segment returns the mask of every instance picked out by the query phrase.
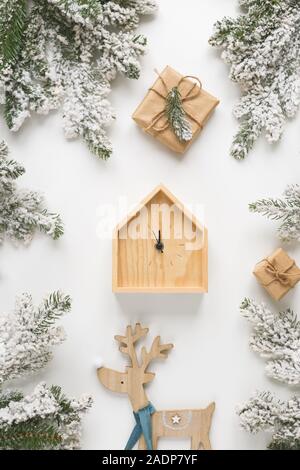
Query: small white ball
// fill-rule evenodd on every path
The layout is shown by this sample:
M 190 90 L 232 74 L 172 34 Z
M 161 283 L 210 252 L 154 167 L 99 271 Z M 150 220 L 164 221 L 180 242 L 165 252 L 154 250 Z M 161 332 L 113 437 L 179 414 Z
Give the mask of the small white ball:
M 103 367 L 104 362 L 102 358 L 99 356 L 100 357 L 96 357 L 94 361 L 94 365 L 96 369 L 98 369 L 102 367 Z

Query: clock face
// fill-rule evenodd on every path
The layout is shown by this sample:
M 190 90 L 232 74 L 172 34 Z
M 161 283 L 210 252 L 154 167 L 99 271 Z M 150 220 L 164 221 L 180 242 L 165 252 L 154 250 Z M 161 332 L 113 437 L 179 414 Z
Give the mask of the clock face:
M 117 283 L 119 287 L 129 290 L 151 291 L 186 290 L 193 290 L 206 291 L 206 258 L 207 254 L 206 245 L 206 231 L 197 226 L 194 221 L 187 217 L 184 213 L 164 192 L 160 191 L 144 206 L 118 231 L 117 250 Z

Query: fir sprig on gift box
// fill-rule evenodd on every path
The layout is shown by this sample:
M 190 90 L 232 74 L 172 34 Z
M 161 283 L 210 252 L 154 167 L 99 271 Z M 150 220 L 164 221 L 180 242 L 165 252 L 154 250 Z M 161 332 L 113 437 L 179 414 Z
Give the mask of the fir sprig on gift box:
M 230 79 L 240 85 L 242 96 L 234 111 L 235 116 L 240 120 L 240 128 L 234 139 L 231 154 L 238 159 L 244 159 L 259 137 L 263 133 L 269 142 L 274 142 L 278 141 L 283 132 L 286 120 L 295 116 L 299 106 L 300 97 L 300 2 L 296 0 L 238 0 L 243 10 L 243 14 L 235 18 L 226 17 L 215 24 L 215 31 L 210 40 L 211 44 L 222 49 L 222 57 L 225 62 L 230 65 Z
M 180 92 L 177 87 L 173 87 L 167 95 L 166 100 L 166 114 L 168 122 L 174 131 L 175 135 L 177 136 L 180 141 L 190 141 L 192 138 L 192 128 L 190 123 L 186 117 L 186 114 L 183 107 L 182 98 Z
M 1 199 L 0 212 L 0 243 L 6 237 L 20 242 L 28 243 L 32 238 L 36 230 L 38 230 L 50 236 L 55 240 L 59 238 L 64 232 L 61 218 L 58 214 L 52 213 L 45 209 L 42 195 L 37 192 L 22 189 L 18 189 L 15 180 L 25 172 L 25 168 L 14 160 L 9 159 L 9 154 L 7 145 L 3 141 L 0 145 L 0 195 Z
M 282 199 L 275 199 L 271 198 L 267 199 L 262 199 L 250 204 L 249 208 L 251 212 L 259 213 L 272 220 L 280 220 L 282 222 L 278 230 L 279 237 L 284 241 L 300 240 L 300 189 L 299 185 L 290 185 L 285 190 Z
M 4 106 L 4 114 L 8 127 L 13 131 L 17 131 L 32 112 L 47 114 L 52 110 L 62 107 L 64 133 L 67 138 L 82 137 L 92 152 L 99 157 L 105 159 L 111 155 L 112 147 L 106 132 L 107 128 L 116 117 L 108 100 L 111 82 L 119 72 L 130 78 L 138 78 L 140 73 L 139 56 L 145 52 L 146 38 L 135 31 L 142 15 L 150 14 L 155 11 L 156 5 L 154 0 L 22 0 L 2 0 L 0 4 L 0 101 Z
M 61 343 L 66 336 L 62 327 L 56 325 L 56 321 L 71 308 L 70 298 L 59 291 L 48 296 L 39 307 L 35 307 L 30 294 L 23 294 L 17 301 L 14 312 L 0 315 L 0 449 L 32 449 L 36 450 L 53 449 L 75 449 L 80 446 L 81 428 L 81 420 L 91 405 L 91 397 L 84 395 L 78 399 L 68 398 L 62 392 L 60 387 L 56 386 L 47 387 L 44 381 L 37 385 L 32 393 L 26 395 L 20 390 L 13 390 L 7 389 L 12 381 L 44 368 L 52 357 L 52 347 Z

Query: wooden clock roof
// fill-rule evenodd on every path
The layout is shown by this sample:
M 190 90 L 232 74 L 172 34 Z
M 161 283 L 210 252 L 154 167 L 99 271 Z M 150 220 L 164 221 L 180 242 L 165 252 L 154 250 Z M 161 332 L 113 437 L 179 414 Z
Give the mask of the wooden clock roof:
M 199 230 L 205 231 L 205 226 L 199 222 L 195 216 L 162 184 L 160 184 L 150 193 L 146 196 L 136 208 L 127 215 L 125 219 L 123 219 L 121 223 L 118 224 L 115 230 L 118 232 L 129 223 L 133 219 L 139 214 L 140 210 L 155 198 L 155 196 L 161 192 L 182 212 L 184 213 L 185 217 L 192 221 Z

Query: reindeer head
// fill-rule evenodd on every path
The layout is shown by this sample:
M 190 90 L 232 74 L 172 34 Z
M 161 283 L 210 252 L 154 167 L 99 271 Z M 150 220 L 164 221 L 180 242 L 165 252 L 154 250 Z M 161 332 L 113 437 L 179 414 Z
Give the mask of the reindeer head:
M 122 393 L 127 393 L 131 401 L 134 410 L 140 409 L 148 404 L 148 401 L 144 391 L 144 385 L 154 380 L 155 374 L 147 371 L 149 365 L 155 358 L 166 358 L 169 350 L 174 346 L 171 344 L 160 344 L 160 336 L 156 337 L 153 342 L 149 353 L 144 346 L 141 351 L 141 357 L 139 361 L 135 347 L 136 343 L 142 338 L 146 336 L 148 332 L 148 328 L 142 328 L 138 322 L 133 330 L 131 326 L 127 326 L 126 336 L 115 336 L 116 341 L 120 344 L 119 349 L 122 353 L 127 355 L 130 360 L 130 366 L 126 367 L 125 372 L 120 372 L 102 367 L 97 370 L 99 381 L 107 388 L 112 391 Z

